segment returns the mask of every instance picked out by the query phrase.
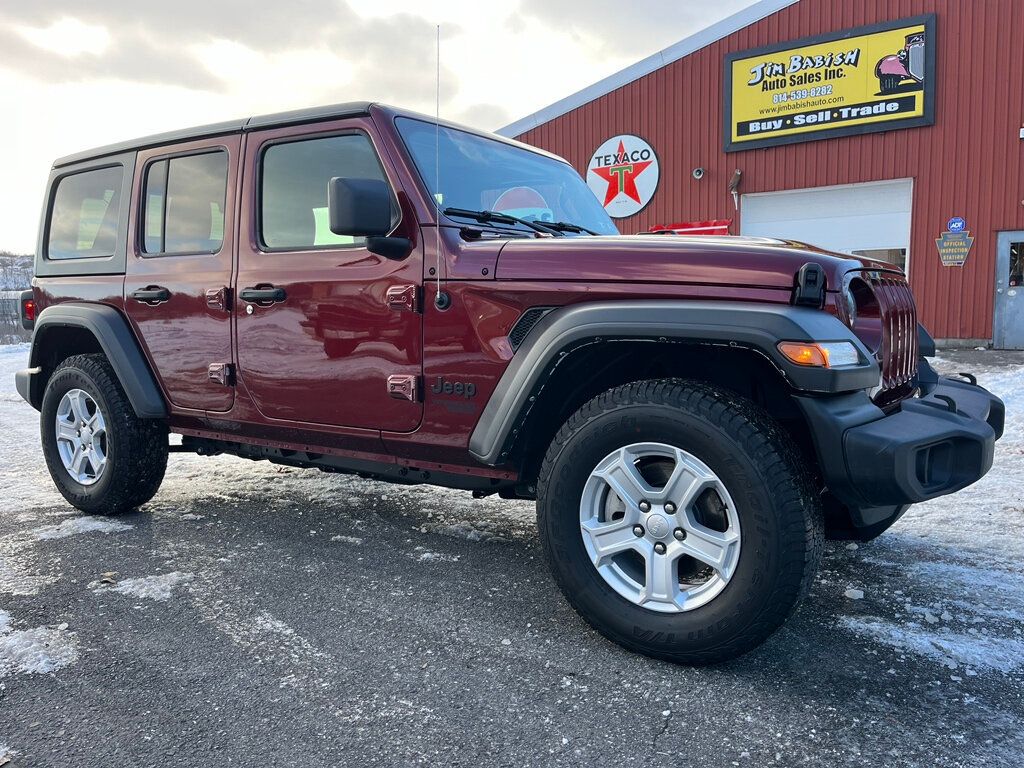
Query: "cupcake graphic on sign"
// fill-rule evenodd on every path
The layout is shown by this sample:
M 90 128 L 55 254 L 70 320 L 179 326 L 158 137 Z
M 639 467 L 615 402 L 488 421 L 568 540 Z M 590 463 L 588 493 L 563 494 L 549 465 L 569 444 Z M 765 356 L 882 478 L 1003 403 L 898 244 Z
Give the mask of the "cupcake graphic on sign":
M 885 56 L 877 63 L 875 73 L 880 85 L 881 94 L 890 94 L 900 91 L 919 90 L 925 78 L 925 66 L 926 36 L 924 30 L 907 35 L 904 48 L 894 54 Z

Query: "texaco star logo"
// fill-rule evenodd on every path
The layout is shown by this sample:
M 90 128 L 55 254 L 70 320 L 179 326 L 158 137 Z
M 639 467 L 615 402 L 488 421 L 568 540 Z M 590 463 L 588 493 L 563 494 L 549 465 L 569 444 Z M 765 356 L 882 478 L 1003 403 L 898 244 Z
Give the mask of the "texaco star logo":
M 610 216 L 617 218 L 632 216 L 644 208 L 654 195 L 659 179 L 659 163 L 653 148 L 644 140 L 632 135 L 620 135 L 607 140 L 594 153 L 588 167 L 587 182 Z

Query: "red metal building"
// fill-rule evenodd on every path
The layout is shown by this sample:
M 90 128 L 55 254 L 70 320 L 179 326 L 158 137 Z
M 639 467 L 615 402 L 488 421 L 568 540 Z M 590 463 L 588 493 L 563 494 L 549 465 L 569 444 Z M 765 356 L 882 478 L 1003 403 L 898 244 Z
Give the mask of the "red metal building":
M 1002 0 L 762 0 L 742 12 L 499 131 L 567 157 L 605 199 L 620 194 L 605 205 L 626 234 L 680 221 L 732 219 L 732 234 L 769 235 L 808 241 L 841 251 L 867 253 L 905 264 L 918 300 L 921 318 L 936 338 L 1024 349 L 1024 288 L 1019 288 L 1024 257 L 1024 50 L 1024 1 Z

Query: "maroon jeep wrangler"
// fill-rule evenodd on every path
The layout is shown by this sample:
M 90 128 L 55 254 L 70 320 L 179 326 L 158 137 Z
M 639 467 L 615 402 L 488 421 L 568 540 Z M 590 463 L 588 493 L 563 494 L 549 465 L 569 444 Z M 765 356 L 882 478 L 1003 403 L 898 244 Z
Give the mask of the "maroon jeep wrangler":
M 703 664 L 733 657 L 761 643 L 786 619 L 810 586 L 825 538 L 873 538 L 890 526 L 911 504 L 964 488 L 987 473 L 1003 426 L 1004 404 L 969 378 L 940 378 L 926 362 L 935 345 L 919 324 L 905 276 L 893 266 L 782 241 L 733 237 L 622 236 L 571 165 L 536 148 L 381 105 L 358 103 L 246 119 L 140 139 L 59 159 L 50 174 L 32 289 L 22 300 L 25 325 L 34 326 L 30 368 L 17 374 L 17 389 L 41 414 L 42 445 L 55 485 L 71 504 L 88 513 L 117 514 L 144 504 L 156 494 L 166 469 L 170 432 L 182 435 L 181 450 L 207 455 L 223 453 L 401 483 L 425 483 L 536 501 L 541 542 L 556 580 L 571 604 L 599 631 L 632 650 L 675 661 Z

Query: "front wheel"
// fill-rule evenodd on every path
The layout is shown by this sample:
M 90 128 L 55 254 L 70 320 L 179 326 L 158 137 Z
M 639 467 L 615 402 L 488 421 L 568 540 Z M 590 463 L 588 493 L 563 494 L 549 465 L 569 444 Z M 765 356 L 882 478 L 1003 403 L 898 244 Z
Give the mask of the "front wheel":
M 47 383 L 41 410 L 41 436 L 44 455 L 52 478 L 59 491 L 70 504 L 82 511 L 93 514 L 117 514 L 137 507 L 153 498 L 162 481 L 169 453 L 166 425 L 162 421 L 141 419 L 137 416 L 107 359 L 101 353 L 72 356 L 58 366 Z
M 760 644 L 786 620 L 810 587 L 823 544 L 822 513 L 791 439 L 757 406 L 732 394 L 695 382 L 657 379 L 612 389 L 587 403 L 563 426 L 547 452 L 538 485 L 538 524 L 545 552 L 556 580 L 569 602 L 596 630 L 633 651 L 677 662 L 703 665 L 733 658 Z

